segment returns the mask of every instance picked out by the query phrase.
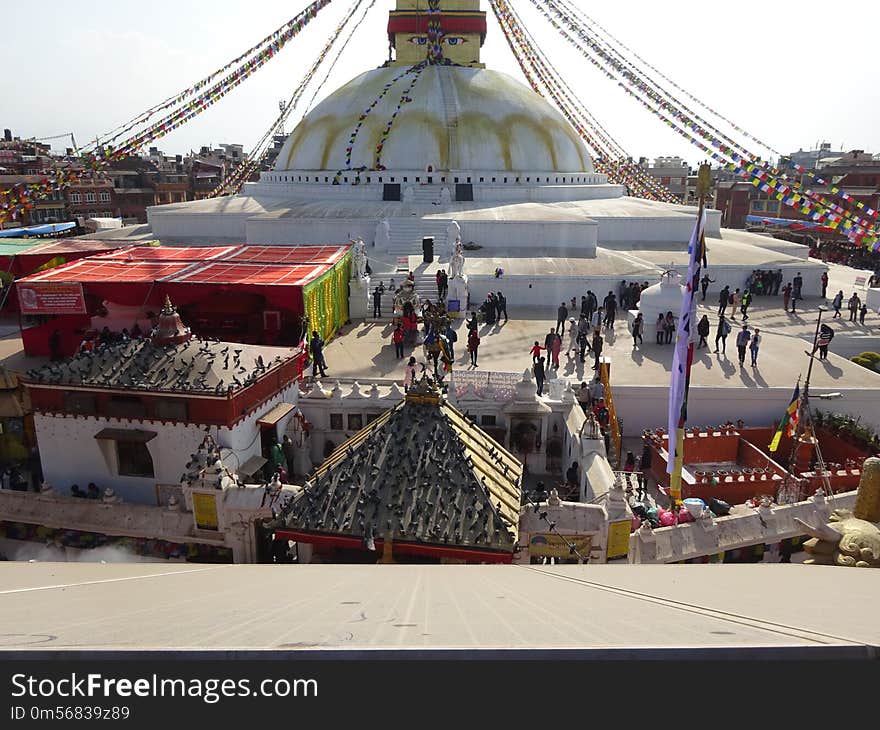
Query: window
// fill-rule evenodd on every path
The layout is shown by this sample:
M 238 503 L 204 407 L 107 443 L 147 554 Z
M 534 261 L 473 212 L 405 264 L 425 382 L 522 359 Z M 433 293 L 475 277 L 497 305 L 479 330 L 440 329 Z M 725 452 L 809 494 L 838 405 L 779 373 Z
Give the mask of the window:
M 473 185 L 468 183 L 460 183 L 455 185 L 455 197 L 456 201 L 474 201 L 473 192 Z
M 110 218 L 113 217 L 112 213 L 109 211 L 102 211 L 100 217 L 106 218 Z
M 164 419 L 186 421 L 188 414 L 186 401 L 179 399 L 162 399 L 155 401 L 155 416 L 160 419 Z
M 348 414 L 348 430 L 353 431 L 360 431 L 363 427 L 363 419 L 361 414 Z
M 82 195 L 77 192 L 73 192 L 75 193 L 71 193 L 70 198 L 72 204 L 78 204 L 82 202 Z
M 104 191 L 100 193 L 100 202 L 110 202 L 110 196 L 109 192 Z
M 481 415 L 481 426 L 496 426 L 496 415 Z
M 401 201 L 401 184 L 383 184 L 383 201 Z
M 146 416 L 146 409 L 141 399 L 136 396 L 111 396 L 106 405 L 106 415 L 119 418 L 142 418 Z
M 379 413 L 369 413 L 367 414 L 366 415 L 366 424 L 369 424 L 375 421 L 381 414 Z
M 330 430 L 335 431 L 342 431 L 344 427 L 343 422 L 343 415 L 339 413 L 330 413 Z
M 96 196 L 94 192 L 86 192 L 85 195 L 85 202 L 88 203 L 95 203 L 96 201 Z
M 146 477 L 154 478 L 154 470 L 152 458 L 146 443 L 139 441 L 116 441 L 118 464 L 118 472 L 120 476 Z

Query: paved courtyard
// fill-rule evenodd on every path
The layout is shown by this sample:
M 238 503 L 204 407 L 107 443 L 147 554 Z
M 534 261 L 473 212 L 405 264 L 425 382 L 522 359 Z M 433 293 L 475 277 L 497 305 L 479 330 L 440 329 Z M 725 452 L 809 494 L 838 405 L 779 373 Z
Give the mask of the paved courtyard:
M 697 351 L 692 378 L 693 385 L 740 387 L 792 387 L 800 373 L 806 373 L 808 362 L 805 352 L 812 340 L 821 299 L 816 297 L 798 303 L 800 307 L 796 314 L 785 313 L 780 297 L 757 298 L 750 311 L 749 326 L 761 328 L 763 339 L 756 369 L 751 368 L 748 354 L 745 367 L 739 368 L 734 337 L 739 328 L 739 318 L 727 340 L 727 355 L 713 353 L 717 307 L 700 307 L 700 314 L 707 313 L 712 324 L 708 347 Z M 402 381 L 404 364 L 411 354 L 422 360 L 423 352 L 420 346 L 406 348 L 404 360 L 396 360 L 391 340 L 392 326 L 389 320 L 368 322 L 348 325 L 327 347 L 328 379 L 393 379 Z M 536 339 L 543 344 L 544 337 L 556 322 L 555 307 L 520 309 L 509 303 L 510 320 L 500 325 L 481 325 L 477 372 L 521 372 L 531 366 L 530 348 Z M 669 383 L 673 346 L 654 344 L 653 323 L 646 323 L 644 343 L 635 348 L 625 320 L 618 319 L 613 330 L 607 333 L 603 354 L 611 359 L 614 382 L 625 384 L 659 385 Z M 841 319 L 831 321 L 831 311 L 822 316 L 837 330 L 827 361 L 816 360 L 812 376 L 813 388 L 880 388 L 880 375 L 871 373 L 836 353 L 839 340 L 856 353 L 879 347 L 880 319 L 876 316 L 864 326 Z M 572 379 L 583 379 L 592 376 L 592 360 L 582 363 L 563 354 L 560 358 L 559 375 Z M 463 318 L 453 324 L 460 337 L 455 345 L 455 369 L 472 370 L 466 348 L 466 330 Z M 562 345 L 569 341 L 567 332 Z

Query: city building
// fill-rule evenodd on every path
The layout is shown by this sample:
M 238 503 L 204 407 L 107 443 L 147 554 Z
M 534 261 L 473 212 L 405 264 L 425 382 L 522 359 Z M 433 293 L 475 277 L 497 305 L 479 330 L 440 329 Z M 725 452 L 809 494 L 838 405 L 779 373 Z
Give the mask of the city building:
M 663 156 L 655 158 L 652 165 L 645 159 L 640 160 L 640 165 L 648 174 L 656 179 L 678 198 L 678 202 L 685 203 L 694 202 L 693 192 L 696 188 L 692 186 L 691 181 L 695 182 L 695 176 L 691 173 L 688 163 L 680 157 L 674 156 Z
M 151 336 L 107 343 L 63 361 L 54 361 L 24 376 L 34 412 L 34 426 L 45 480 L 66 494 L 72 484 L 111 486 L 117 496 L 129 504 L 166 505 L 166 487 L 181 485 L 180 472 L 208 431 L 221 449 L 222 458 L 244 479 L 259 473 L 266 460 L 263 454 L 275 440 L 280 441 L 294 412 L 304 353 L 300 350 L 195 339 L 167 298 Z

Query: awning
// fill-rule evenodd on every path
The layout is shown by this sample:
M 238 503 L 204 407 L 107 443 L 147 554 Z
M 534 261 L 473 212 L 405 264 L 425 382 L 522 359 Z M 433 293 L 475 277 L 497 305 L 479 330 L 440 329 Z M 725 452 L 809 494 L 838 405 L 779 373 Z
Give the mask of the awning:
M 93 437 L 100 440 L 109 440 L 129 442 L 147 443 L 157 436 L 157 432 L 135 429 L 128 430 L 123 429 L 104 428 Z
M 64 222 L 66 223 L 49 224 L 45 224 L 27 227 L 8 229 L 0 231 L 0 237 L 18 237 L 22 235 L 47 235 L 72 229 L 77 226 L 76 222 Z
M 259 470 L 260 470 L 267 461 L 267 459 L 259 455 L 253 455 L 248 459 L 237 469 L 237 473 L 242 476 L 252 476 Z
M 257 421 L 258 426 L 275 426 L 282 419 L 290 413 L 295 407 L 293 404 L 284 402 L 277 405 Z

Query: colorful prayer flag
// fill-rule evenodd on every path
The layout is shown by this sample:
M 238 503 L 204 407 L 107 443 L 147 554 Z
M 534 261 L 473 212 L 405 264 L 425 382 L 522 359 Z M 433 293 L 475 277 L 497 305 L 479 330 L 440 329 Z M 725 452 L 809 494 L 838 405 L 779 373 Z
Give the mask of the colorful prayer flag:
M 798 421 L 799 393 L 799 382 L 795 388 L 792 398 L 786 410 L 786 412 L 769 446 L 770 452 L 776 452 L 783 434 L 783 431 L 787 429 L 787 436 L 793 436 L 796 431 Z

